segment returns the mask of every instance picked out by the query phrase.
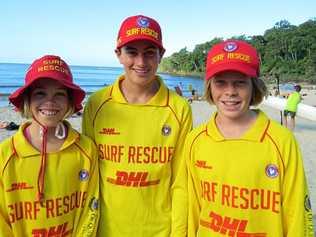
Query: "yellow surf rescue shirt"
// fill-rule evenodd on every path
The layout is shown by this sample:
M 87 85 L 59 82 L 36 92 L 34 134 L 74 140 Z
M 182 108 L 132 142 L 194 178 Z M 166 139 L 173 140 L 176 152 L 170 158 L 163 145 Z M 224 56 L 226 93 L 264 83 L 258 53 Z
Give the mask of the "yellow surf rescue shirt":
M 67 122 L 68 135 L 59 152 L 47 153 L 47 158 L 44 188 L 44 200 L 41 202 L 37 200 L 37 187 L 38 178 L 41 162 L 41 154 L 28 142 L 24 136 L 23 131 L 27 124 L 26 122 L 20 128 L 16 134 L 0 143 L 0 237 L 27 237 L 58 236 L 89 237 L 95 236 L 98 222 L 99 215 L 98 204 L 99 192 L 97 152 L 94 144 L 88 137 L 80 135 L 77 131 L 73 130 Z
M 101 212 L 98 236 L 117 237 L 135 236 L 140 237 L 158 237 L 181 236 L 186 230 L 187 213 L 182 200 L 173 200 L 173 183 L 179 167 L 180 155 L 186 135 L 192 128 L 192 116 L 189 104 L 174 92 L 169 90 L 158 76 L 161 88 L 147 104 L 128 104 L 122 94 L 119 87 L 120 80 L 125 80 L 123 75 L 113 85 L 105 88 L 91 95 L 85 107 L 83 122 L 83 133 L 95 140 L 98 148 L 99 157 L 101 193 L 100 198 Z
M 184 153 L 186 163 L 182 178 L 185 193 L 186 181 L 187 187 L 189 208 L 188 237 L 213 237 L 236 236 L 271 237 L 302 237 L 313 236 L 313 227 L 311 206 L 302 161 L 301 154 L 296 141 L 291 132 L 275 122 L 267 118 L 263 112 L 257 111 L 259 113 L 257 119 L 250 129 L 239 139 L 225 139 L 219 131 L 215 123 L 216 112 L 214 113 L 209 122 L 195 129 L 189 134 L 185 144 Z

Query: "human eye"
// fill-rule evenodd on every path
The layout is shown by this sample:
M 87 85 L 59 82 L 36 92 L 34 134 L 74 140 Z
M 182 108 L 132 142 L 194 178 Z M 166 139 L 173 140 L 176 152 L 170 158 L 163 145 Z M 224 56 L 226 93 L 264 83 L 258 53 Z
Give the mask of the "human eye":
M 134 57 L 138 55 L 136 54 L 138 54 L 136 50 L 132 49 L 126 49 L 125 52 L 128 56 Z
M 150 50 L 145 51 L 145 56 L 148 57 L 153 57 L 157 55 L 157 50 L 152 49 L 148 49 Z
M 67 97 L 68 95 L 66 90 L 59 90 L 61 91 L 57 91 L 55 95 L 59 97 Z
M 32 94 L 33 97 L 40 98 L 45 96 L 46 94 L 46 92 L 44 90 L 40 89 L 35 89 Z
M 225 85 L 225 81 L 223 80 L 218 79 L 214 79 L 214 85 L 218 87 L 223 87 Z
M 248 85 L 247 81 L 243 80 L 237 80 L 235 83 L 236 86 L 239 87 L 246 87 Z

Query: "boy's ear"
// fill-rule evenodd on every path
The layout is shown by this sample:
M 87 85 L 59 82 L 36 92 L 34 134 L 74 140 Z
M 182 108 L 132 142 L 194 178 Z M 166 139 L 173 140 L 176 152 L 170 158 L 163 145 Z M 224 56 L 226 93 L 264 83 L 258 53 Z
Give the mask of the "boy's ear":
M 119 49 L 115 49 L 114 51 L 117 56 L 120 56 L 121 52 L 121 50 Z
M 164 49 L 160 49 L 159 51 L 160 55 L 160 59 L 162 59 L 165 52 L 165 50 Z
M 122 61 L 122 57 L 119 57 L 123 54 L 122 53 L 121 49 L 115 49 L 115 53 L 121 65 L 122 63 L 123 65 Z

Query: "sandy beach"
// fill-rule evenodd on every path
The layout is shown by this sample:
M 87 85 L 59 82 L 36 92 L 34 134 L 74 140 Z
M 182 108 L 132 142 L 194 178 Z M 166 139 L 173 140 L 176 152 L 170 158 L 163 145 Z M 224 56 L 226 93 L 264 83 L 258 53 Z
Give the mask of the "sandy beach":
M 302 151 L 304 163 L 305 170 L 306 174 L 312 203 L 314 224 L 316 224 L 316 160 L 315 156 L 316 152 L 316 122 L 308 120 L 303 118 L 297 117 L 296 122 L 296 128 L 294 133 L 298 141 Z M 191 103 L 193 113 L 194 125 L 195 126 L 208 120 L 211 114 L 215 109 L 215 107 L 209 105 L 204 101 L 193 101 L 192 105 Z M 23 121 L 18 114 L 14 111 L 12 107 L 2 107 L 0 110 L 0 121 L 12 121 L 19 124 Z M 279 122 L 280 122 L 280 111 L 271 108 L 266 106 L 259 106 L 269 117 Z M 316 105 L 316 91 L 309 91 L 306 96 L 302 97 L 304 98 L 303 103 L 314 106 Z M 69 119 L 74 128 L 80 131 L 81 121 L 81 116 L 75 116 Z M 8 131 L 5 129 L 0 129 L 0 142 L 4 139 L 16 132 L 14 131 Z

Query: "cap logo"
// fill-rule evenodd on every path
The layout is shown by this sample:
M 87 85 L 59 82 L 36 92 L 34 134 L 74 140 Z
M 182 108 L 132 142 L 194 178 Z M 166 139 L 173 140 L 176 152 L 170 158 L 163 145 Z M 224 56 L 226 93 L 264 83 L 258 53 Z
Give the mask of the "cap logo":
M 126 37 L 128 37 L 136 35 L 145 35 L 155 39 L 155 40 L 159 40 L 159 36 L 158 32 L 157 32 L 150 28 L 144 27 L 140 27 L 142 28 L 132 28 L 126 31 Z M 120 37 L 119 39 L 119 43 L 121 41 Z
M 51 59 L 53 60 L 44 60 L 41 65 L 37 67 L 37 72 L 52 71 L 57 71 L 63 73 L 67 75 L 71 75 L 70 74 L 69 70 L 65 67 L 63 66 L 64 64 L 64 62 L 60 60 L 56 59 Z
M 138 19 L 137 17 L 137 23 L 139 27 L 144 28 L 148 28 L 150 24 L 149 20 L 147 18 L 143 17 L 139 17 Z
M 273 164 L 270 164 L 266 166 L 265 172 L 268 177 L 272 178 L 276 178 L 279 174 L 279 172 L 277 166 Z
M 223 61 L 224 59 L 225 54 L 223 53 L 219 54 L 218 54 L 211 58 L 210 61 L 211 59 L 211 64 L 214 64 L 220 61 Z
M 238 47 L 238 45 L 234 42 L 227 42 L 224 46 L 224 50 L 227 52 L 231 52 L 235 51 Z

